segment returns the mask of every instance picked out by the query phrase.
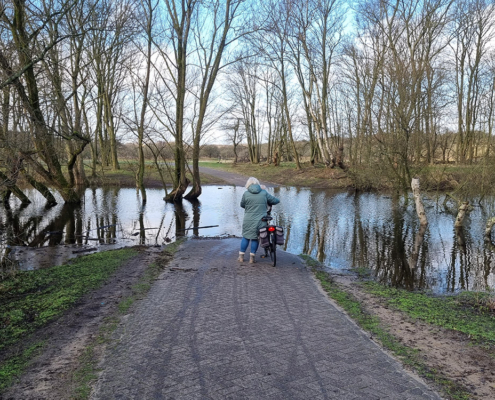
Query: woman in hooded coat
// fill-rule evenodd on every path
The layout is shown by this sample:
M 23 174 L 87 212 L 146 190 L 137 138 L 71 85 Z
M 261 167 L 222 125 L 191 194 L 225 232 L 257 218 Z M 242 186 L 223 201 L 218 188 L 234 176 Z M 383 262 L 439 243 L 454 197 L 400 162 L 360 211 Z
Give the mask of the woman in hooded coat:
M 242 237 L 238 261 L 243 262 L 245 253 L 251 240 L 250 263 L 255 263 L 255 254 L 259 246 L 258 237 L 259 229 L 267 226 L 267 222 L 260 220 L 267 214 L 267 207 L 277 204 L 281 201 L 270 194 L 260 186 L 259 182 L 255 177 L 250 177 L 245 186 L 247 190 L 243 195 L 240 206 L 245 209 L 242 231 Z

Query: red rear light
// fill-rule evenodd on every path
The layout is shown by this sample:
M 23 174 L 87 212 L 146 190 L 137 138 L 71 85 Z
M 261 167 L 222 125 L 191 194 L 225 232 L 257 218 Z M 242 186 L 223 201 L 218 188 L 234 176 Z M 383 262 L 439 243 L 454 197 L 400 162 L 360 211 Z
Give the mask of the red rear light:
M 268 229 L 269 232 L 274 232 L 276 230 L 274 226 L 269 226 Z

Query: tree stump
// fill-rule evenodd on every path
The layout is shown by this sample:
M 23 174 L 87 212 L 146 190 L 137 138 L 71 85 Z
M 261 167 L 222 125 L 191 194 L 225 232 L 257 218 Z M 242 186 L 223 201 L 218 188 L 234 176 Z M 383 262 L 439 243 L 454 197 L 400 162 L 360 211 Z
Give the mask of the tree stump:
M 458 214 L 456 218 L 455 224 L 455 228 L 458 228 L 463 226 L 463 221 L 466 213 L 468 209 L 469 201 L 465 201 L 467 202 L 463 202 L 461 206 L 459 207 Z

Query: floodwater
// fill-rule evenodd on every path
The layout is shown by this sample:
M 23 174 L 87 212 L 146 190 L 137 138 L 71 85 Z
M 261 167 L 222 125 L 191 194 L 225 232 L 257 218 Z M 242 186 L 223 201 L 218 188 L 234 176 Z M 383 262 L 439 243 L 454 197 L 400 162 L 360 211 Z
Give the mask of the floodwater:
M 413 290 L 426 289 L 439 293 L 472 290 L 490 291 L 494 289 L 495 246 L 482 240 L 486 220 L 495 215 L 495 197 L 471 200 L 473 208 L 466 218 L 463 229 L 455 230 L 456 205 L 451 201 L 444 202 L 444 197 L 425 196 L 424 201 L 429 224 L 426 230 L 420 228 L 412 197 L 366 193 L 360 194 L 304 188 L 268 188 L 282 202 L 273 209 L 276 224 L 285 227 L 286 241 L 284 250 L 297 254 L 310 254 L 328 267 L 345 271 L 357 268 L 368 268 L 375 279 L 384 283 Z M 10 208 L 0 207 L 0 251 L 16 264 L 7 262 L 3 268 L 36 269 L 64 263 L 69 258 L 96 251 L 139 244 L 162 246 L 184 235 L 217 236 L 241 236 L 243 210 L 238 206 L 245 188 L 230 186 L 205 186 L 199 202 L 194 203 L 170 204 L 163 201 L 164 191 L 156 189 L 148 189 L 148 203 L 142 208 L 139 195 L 135 189 L 106 188 L 86 189 L 83 203 L 77 207 L 61 204 L 51 208 L 45 208 L 44 200 L 34 192 L 27 193 L 33 203 L 24 207 L 12 200 Z

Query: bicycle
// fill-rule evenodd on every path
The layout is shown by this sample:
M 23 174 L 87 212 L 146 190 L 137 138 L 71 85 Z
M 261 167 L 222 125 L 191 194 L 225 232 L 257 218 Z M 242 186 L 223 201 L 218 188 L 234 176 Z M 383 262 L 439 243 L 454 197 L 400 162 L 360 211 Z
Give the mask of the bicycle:
M 264 247 L 266 253 L 260 257 L 262 258 L 268 258 L 269 255 L 272 262 L 272 266 L 275 267 L 276 265 L 276 248 L 277 244 L 276 235 L 276 226 L 270 223 L 273 219 L 271 216 L 271 205 L 267 211 L 267 216 L 262 217 L 262 221 L 269 223 L 266 228 L 268 235 L 268 246 Z

